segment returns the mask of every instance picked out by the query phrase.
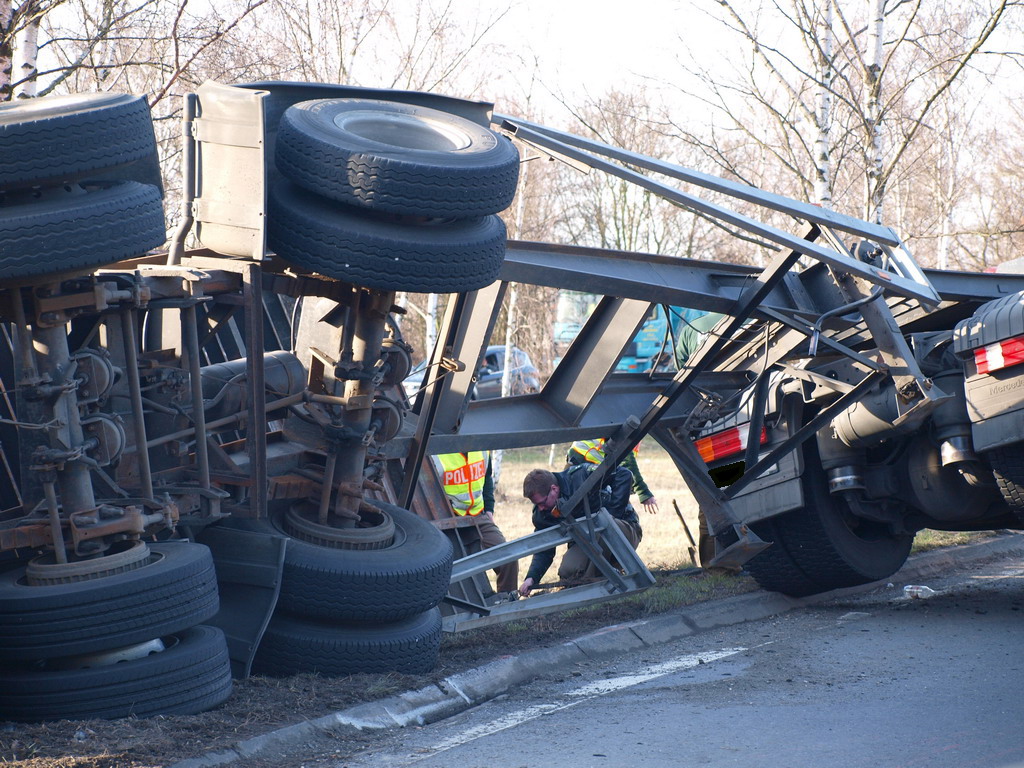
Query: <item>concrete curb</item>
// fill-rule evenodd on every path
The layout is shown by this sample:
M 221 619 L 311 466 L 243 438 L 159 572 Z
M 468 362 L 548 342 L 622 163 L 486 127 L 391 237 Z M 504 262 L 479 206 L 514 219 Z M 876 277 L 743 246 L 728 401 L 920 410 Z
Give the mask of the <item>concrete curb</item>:
M 515 686 L 563 666 L 670 641 L 717 628 L 765 618 L 848 595 L 862 594 L 892 582 L 909 582 L 944 573 L 961 566 L 1012 555 L 1024 555 L 1024 534 L 1011 534 L 972 544 L 913 555 L 901 570 L 888 579 L 802 598 L 791 598 L 777 593 L 757 592 L 683 608 L 652 619 L 611 626 L 555 646 L 506 657 L 444 679 L 440 683 L 334 713 L 315 720 L 298 723 L 238 742 L 233 748 L 177 762 L 167 768 L 209 768 L 252 757 L 269 748 L 302 744 L 320 733 L 340 736 L 344 733 L 428 724 L 454 715 L 499 696 Z

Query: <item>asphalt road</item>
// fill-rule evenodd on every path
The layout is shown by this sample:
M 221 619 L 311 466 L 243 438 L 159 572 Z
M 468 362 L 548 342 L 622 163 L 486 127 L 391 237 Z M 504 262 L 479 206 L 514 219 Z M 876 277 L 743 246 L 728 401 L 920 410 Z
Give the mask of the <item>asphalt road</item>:
M 907 599 L 899 586 L 826 603 L 773 618 L 706 632 L 601 661 L 590 660 L 559 669 L 494 701 L 428 726 L 391 731 L 357 755 L 339 756 L 334 766 L 352 768 L 535 768 L 733 766 L 765 768 L 817 766 L 917 768 L 1024 767 L 1024 565 L 1015 558 L 926 582 L 939 593 L 926 599 Z

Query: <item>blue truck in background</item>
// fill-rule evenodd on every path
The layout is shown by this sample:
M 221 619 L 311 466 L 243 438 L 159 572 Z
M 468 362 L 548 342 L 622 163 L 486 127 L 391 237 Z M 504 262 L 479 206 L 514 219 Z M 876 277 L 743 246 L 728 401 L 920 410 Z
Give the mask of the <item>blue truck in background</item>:
M 678 307 L 669 307 L 669 313 L 663 305 L 654 305 L 638 332 L 619 360 L 615 370 L 627 372 L 641 372 L 657 365 L 671 365 L 674 340 L 686 310 Z M 560 291 L 558 297 L 554 335 L 556 362 L 576 337 L 601 297 L 595 294 L 572 291 Z M 663 362 L 657 362 L 664 352 Z

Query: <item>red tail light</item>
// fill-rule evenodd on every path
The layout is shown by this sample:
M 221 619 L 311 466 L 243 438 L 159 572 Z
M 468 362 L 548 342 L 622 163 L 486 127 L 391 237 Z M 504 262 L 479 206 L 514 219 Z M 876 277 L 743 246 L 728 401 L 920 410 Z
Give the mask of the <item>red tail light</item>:
M 733 428 L 696 440 L 694 444 L 704 461 L 708 463 L 741 453 L 746 450 L 748 440 L 749 424 Z M 765 444 L 768 440 L 766 429 L 762 427 L 759 444 Z
M 986 374 L 1024 362 L 1024 337 L 1017 337 L 988 345 L 974 350 L 975 365 L 979 374 Z

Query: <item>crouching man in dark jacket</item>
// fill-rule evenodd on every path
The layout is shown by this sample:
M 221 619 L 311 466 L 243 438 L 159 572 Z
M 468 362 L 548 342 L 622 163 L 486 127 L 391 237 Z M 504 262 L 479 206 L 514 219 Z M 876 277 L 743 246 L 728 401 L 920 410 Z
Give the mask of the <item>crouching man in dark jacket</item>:
M 595 465 L 584 464 L 571 467 L 557 474 L 544 469 L 532 469 L 524 479 L 524 496 L 533 503 L 532 520 L 536 531 L 556 526 L 561 516 L 558 504 L 570 497 L 583 485 Z M 620 466 L 607 475 L 605 487 L 596 487 L 589 497 L 590 509 L 595 512 L 602 506 L 606 508 L 635 550 L 643 536 L 635 510 L 628 502 L 634 478 L 628 469 Z M 567 581 L 595 577 L 600 573 L 584 552 L 570 542 L 558 570 L 559 579 Z M 526 577 L 518 590 L 525 597 L 539 583 L 554 560 L 555 552 L 554 548 L 534 554 Z M 583 514 L 582 504 L 576 512 L 577 517 Z

